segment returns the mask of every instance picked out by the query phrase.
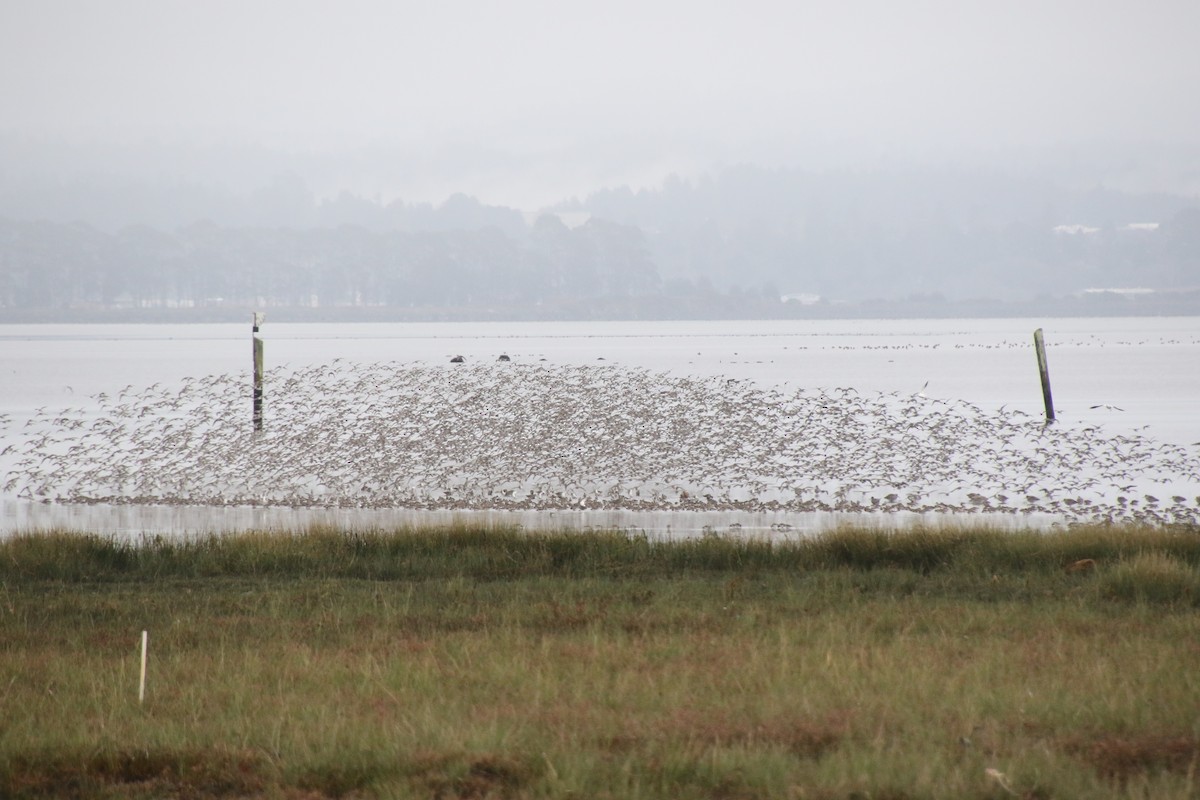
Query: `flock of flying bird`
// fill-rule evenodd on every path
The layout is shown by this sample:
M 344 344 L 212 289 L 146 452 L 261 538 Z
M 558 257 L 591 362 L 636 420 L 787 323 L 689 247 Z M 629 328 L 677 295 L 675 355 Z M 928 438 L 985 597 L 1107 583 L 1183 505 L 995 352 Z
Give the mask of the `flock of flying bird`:
M 13 465 L 0 487 L 18 497 L 47 502 L 446 509 L 563 509 L 940 512 L 1058 515 L 1072 521 L 1200 522 L 1200 451 L 1135 434 L 1114 435 L 1096 426 L 1046 425 L 1043 419 L 1016 411 L 987 411 L 965 402 L 894 393 L 861 394 L 848 388 L 784 391 L 726 378 L 687 378 L 616 366 L 553 366 L 510 361 L 483 364 L 358 364 L 342 361 L 304 369 L 279 368 L 267 373 L 264 431 L 254 432 L 245 376 L 219 375 L 185 381 L 180 387 L 129 387 L 114 396 L 97 395 L 87 404 L 55 411 L 41 408 L 14 436 L 5 456 Z

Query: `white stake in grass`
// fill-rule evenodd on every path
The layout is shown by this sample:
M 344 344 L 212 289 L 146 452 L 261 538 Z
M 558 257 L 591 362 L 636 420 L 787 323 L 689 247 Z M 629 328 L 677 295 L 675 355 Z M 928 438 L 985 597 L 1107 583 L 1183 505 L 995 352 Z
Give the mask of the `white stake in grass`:
M 144 703 L 146 681 L 147 661 L 148 631 L 143 629 L 141 639 L 141 663 L 139 689 L 139 704 Z

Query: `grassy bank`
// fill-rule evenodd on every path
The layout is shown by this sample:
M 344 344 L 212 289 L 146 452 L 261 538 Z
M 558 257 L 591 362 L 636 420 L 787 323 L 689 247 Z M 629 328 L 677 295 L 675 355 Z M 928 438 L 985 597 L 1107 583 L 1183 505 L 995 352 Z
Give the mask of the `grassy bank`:
M 0 541 L 0 797 L 807 797 L 1197 797 L 1200 738 L 1200 530 L 1097 528 L 1051 534 L 919 529 L 894 535 L 846 529 L 809 541 L 775 544 L 719 538 L 670 543 L 620 536 L 458 529 L 410 532 L 263 534 L 130 544 L 79 534 L 39 534 Z M 151 632 L 147 698 L 138 704 L 139 636 Z

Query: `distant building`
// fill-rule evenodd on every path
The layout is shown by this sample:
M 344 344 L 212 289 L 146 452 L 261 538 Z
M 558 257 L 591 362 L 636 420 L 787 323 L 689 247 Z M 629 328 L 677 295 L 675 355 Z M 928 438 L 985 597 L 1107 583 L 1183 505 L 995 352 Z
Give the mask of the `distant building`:
M 1155 293 L 1155 289 L 1145 288 L 1132 288 L 1088 288 L 1083 290 L 1082 295 L 1092 295 L 1109 294 L 1124 297 L 1133 298 L 1148 295 Z
M 814 305 L 820 302 L 822 298 L 819 294 L 803 293 L 782 294 L 780 299 L 782 303 L 795 302 L 801 305 Z
M 1099 233 L 1102 229 L 1098 227 L 1081 224 L 1061 224 L 1053 227 L 1052 232 L 1065 235 L 1089 235 Z M 1124 233 L 1151 233 L 1159 230 L 1159 222 L 1137 222 L 1123 225 L 1115 230 Z

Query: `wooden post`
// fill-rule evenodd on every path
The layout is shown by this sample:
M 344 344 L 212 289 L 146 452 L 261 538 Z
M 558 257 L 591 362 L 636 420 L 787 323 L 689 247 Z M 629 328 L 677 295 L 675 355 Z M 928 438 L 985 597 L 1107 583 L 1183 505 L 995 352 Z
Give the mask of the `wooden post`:
M 253 318 L 253 326 L 252 330 L 254 371 L 253 398 L 253 428 L 256 433 L 263 430 L 263 389 L 264 355 L 263 340 L 257 335 L 266 316 L 261 312 L 255 312 Z
M 1034 333 L 1034 340 L 1039 370 L 1047 423 L 1055 422 L 1055 415 L 1048 372 L 1048 367 L 1043 334 L 1043 330 L 1039 327 Z

